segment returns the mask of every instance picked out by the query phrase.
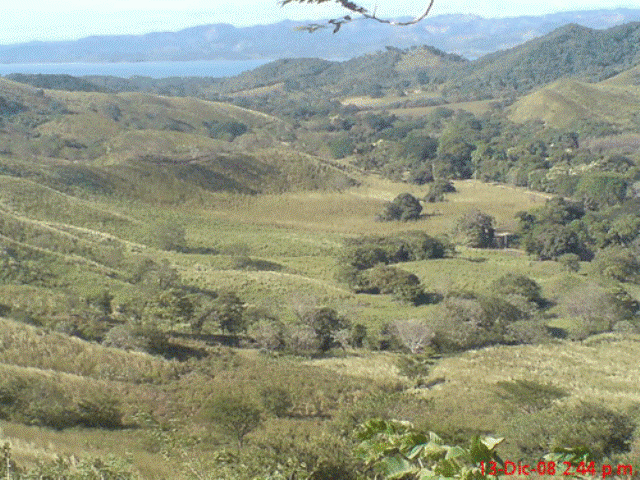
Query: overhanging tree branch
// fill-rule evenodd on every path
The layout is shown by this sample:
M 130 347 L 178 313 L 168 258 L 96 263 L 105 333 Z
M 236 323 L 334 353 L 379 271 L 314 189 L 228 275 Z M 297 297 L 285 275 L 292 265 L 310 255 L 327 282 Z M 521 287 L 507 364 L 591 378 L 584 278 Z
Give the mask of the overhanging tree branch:
M 363 18 L 394 26 L 407 26 L 417 24 L 429 15 L 435 0 L 430 0 L 426 10 L 421 14 L 409 21 L 401 22 L 376 16 L 375 11 L 371 12 L 367 9 L 349 0 L 281 0 L 281 5 L 284 6 L 290 3 L 305 3 L 310 4 L 314 3 L 319 4 L 329 2 L 333 2 L 339 4 L 344 8 L 354 13 L 359 15 Z M 355 19 L 350 15 L 343 16 L 345 17 L 328 20 L 328 24 L 333 25 L 333 33 L 337 33 L 343 24 L 353 21 Z M 311 24 L 299 27 L 299 29 L 313 32 L 319 29 L 328 27 L 328 25 L 313 23 Z

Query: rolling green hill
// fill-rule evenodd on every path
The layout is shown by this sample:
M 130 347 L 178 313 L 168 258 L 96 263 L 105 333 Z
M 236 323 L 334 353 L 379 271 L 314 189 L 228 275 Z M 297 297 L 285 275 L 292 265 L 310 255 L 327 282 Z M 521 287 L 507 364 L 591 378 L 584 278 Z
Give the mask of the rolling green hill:
M 599 83 L 591 84 L 568 80 L 558 81 L 520 99 L 509 109 L 509 115 L 512 121 L 523 123 L 528 121 L 541 120 L 550 126 L 557 128 L 568 128 L 579 122 L 606 123 L 617 126 L 624 129 L 633 126 L 640 108 L 640 93 L 637 87 L 620 84 L 623 78 L 631 75 L 631 72 L 619 75 L 618 80 L 613 79 Z
M 89 194 L 103 194 L 168 202 L 198 196 L 199 192 L 227 190 L 240 192 L 279 191 L 300 188 L 335 188 L 352 183 L 342 172 L 318 158 L 293 151 L 275 138 L 278 132 L 289 128 L 286 123 L 272 116 L 228 104 L 185 98 L 171 98 L 139 93 L 108 94 L 41 90 L 0 78 L 0 96 L 3 100 L 4 112 L 1 118 L 4 128 L 0 133 L 0 145 L 8 165 L 15 161 L 24 164 L 24 158 L 35 158 L 29 165 L 23 165 L 32 175 L 50 186 L 67 192 L 84 190 Z M 272 148 L 274 155 L 255 154 L 265 148 Z
M 590 82 L 598 82 L 613 76 L 640 63 L 640 23 L 631 23 L 604 30 L 595 30 L 575 25 L 562 27 L 546 35 L 509 50 L 490 54 L 470 64 L 460 78 L 447 88 L 460 93 L 489 94 L 493 92 L 510 91 L 524 92 L 562 78 L 572 78 Z
M 105 478 L 205 480 L 346 480 L 381 478 L 358 458 L 354 433 L 369 418 L 399 419 L 442 435 L 449 444 L 465 445 L 477 435 L 507 436 L 499 448 L 503 458 L 536 461 L 552 449 L 592 450 L 598 462 L 639 465 L 640 453 L 638 374 L 640 306 L 637 126 L 639 104 L 636 36 L 640 26 L 630 25 L 602 33 L 571 26 L 515 50 L 475 63 L 426 47 L 387 51 L 341 63 L 307 59 L 276 62 L 227 82 L 203 82 L 192 94 L 217 100 L 134 91 L 116 93 L 77 91 L 90 88 L 67 78 L 67 90 L 40 88 L 0 78 L 0 445 L 9 442 L 0 463 L 0 477 L 22 478 Z M 506 109 L 501 101 L 462 101 L 468 92 L 454 91 L 447 109 L 436 105 L 388 110 L 404 101 L 447 102 L 442 93 L 466 71 L 472 95 L 526 94 Z M 573 127 L 578 123 L 613 126 L 630 138 L 590 138 Z M 411 221 L 384 220 L 403 216 L 411 208 Z M 620 139 L 636 150 L 618 151 Z M 230 98 L 215 91 L 222 83 Z

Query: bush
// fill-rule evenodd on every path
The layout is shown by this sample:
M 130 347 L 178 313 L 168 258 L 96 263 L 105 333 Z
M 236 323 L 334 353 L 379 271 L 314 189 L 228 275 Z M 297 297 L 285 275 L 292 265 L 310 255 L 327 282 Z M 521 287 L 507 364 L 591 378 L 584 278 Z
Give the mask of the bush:
M 405 138 L 402 143 L 402 156 L 419 161 L 423 161 L 427 159 L 432 159 L 436 157 L 438 145 L 438 140 L 427 136 L 410 135 Z
M 558 257 L 558 261 L 562 266 L 563 270 L 570 272 L 578 272 L 580 269 L 580 257 L 575 254 L 569 253 L 567 254 L 563 254 Z
M 348 138 L 341 138 L 330 142 L 329 146 L 332 156 L 336 159 L 340 159 L 344 158 L 353 154 L 355 146 L 352 140 Z
M 124 324 L 115 326 L 106 333 L 101 343 L 105 346 L 155 354 L 162 354 L 168 351 L 169 345 L 167 334 L 158 330 L 151 325 L 143 325 L 139 323 L 129 322 Z
M 444 201 L 444 197 L 445 193 L 452 193 L 457 191 L 451 182 L 447 180 L 436 180 L 430 185 L 429 190 L 427 194 L 424 199 L 424 201 L 429 203 L 440 202 Z
M 635 426 L 633 420 L 628 415 L 611 410 L 604 406 L 593 403 L 582 402 L 574 406 L 560 405 L 514 417 L 504 432 L 510 443 L 513 443 L 517 451 L 509 453 L 517 458 L 523 456 L 528 459 L 537 459 L 547 452 L 563 449 L 583 449 L 590 453 L 590 460 L 601 462 L 628 451 Z
M 317 352 L 320 347 L 320 341 L 316 333 L 312 327 L 308 325 L 295 325 L 288 328 L 287 335 L 286 345 L 294 354 L 307 354 Z
M 172 251 L 180 251 L 184 249 L 186 245 L 186 231 L 184 227 L 178 224 L 172 223 L 162 223 L 155 226 L 149 233 L 149 237 L 152 245 L 163 250 Z
M 599 251 L 593 264 L 594 269 L 602 275 L 610 277 L 622 282 L 640 283 L 640 259 L 634 251 L 628 248 L 620 247 L 612 247 Z
M 335 343 L 334 334 L 346 327 L 346 321 L 338 315 L 335 309 L 327 307 L 324 307 L 315 309 L 304 314 L 302 319 L 304 323 L 312 328 L 317 338 L 320 352 L 327 352 Z
M 259 407 L 243 395 L 239 393 L 234 394 L 230 393 L 223 393 L 214 398 L 205 409 L 204 415 L 209 420 L 218 426 L 226 434 L 234 437 L 237 441 L 239 449 L 243 447 L 245 437 L 249 433 L 256 429 L 262 422 L 262 413 Z
M 626 304 L 615 296 L 594 284 L 588 284 L 582 287 L 572 291 L 561 301 L 561 307 L 564 314 L 569 317 L 574 317 L 581 321 L 581 327 L 576 334 L 579 338 L 592 334 L 611 330 L 614 324 L 622 320 L 630 320 L 635 312 L 634 304 Z
M 529 301 L 539 303 L 542 301 L 541 288 L 535 281 L 524 275 L 509 273 L 497 279 L 491 284 L 490 289 L 493 292 L 504 295 L 518 295 L 523 297 Z
M 409 193 L 402 193 L 396 197 L 393 201 L 388 203 L 385 207 L 384 211 L 377 217 L 382 221 L 406 221 L 419 219 L 423 208 L 418 199 Z
M 251 325 L 248 333 L 251 338 L 253 338 L 260 348 L 271 351 L 279 350 L 285 347 L 285 340 L 284 327 L 281 322 L 276 320 L 262 319 Z
M 489 248 L 493 246 L 494 240 L 494 235 L 495 231 L 493 226 L 494 218 L 478 210 L 475 210 L 458 219 L 456 227 L 456 233 L 464 245 L 476 248 Z
M 444 258 L 447 247 L 443 242 L 419 231 L 412 231 L 386 237 L 370 236 L 349 240 L 339 260 L 341 264 L 360 270 L 364 270 L 379 264 L 385 264 L 439 258 Z
M 352 328 L 350 333 L 349 340 L 348 339 L 350 345 L 355 348 L 362 348 L 367 337 L 367 326 L 360 324 L 355 324 Z
M 454 351 L 480 347 L 493 344 L 500 344 L 535 343 L 549 338 L 543 323 L 535 318 L 531 318 L 535 312 L 531 312 L 530 303 L 523 297 L 498 297 L 494 296 L 480 297 L 462 292 L 450 294 L 446 297 L 439 312 L 428 322 L 435 333 L 433 344 L 437 346 L 440 351 Z
M 192 322 L 192 329 L 197 332 L 201 332 L 204 329 L 213 329 L 211 324 L 218 327 L 223 333 L 225 332 L 231 335 L 236 335 L 247 330 L 247 320 L 245 303 L 233 292 L 225 291 L 218 294 L 213 307 Z
M 362 272 L 359 290 L 361 292 L 376 294 L 392 294 L 396 299 L 416 304 L 425 296 L 420 281 L 416 275 L 394 267 L 379 265 Z
M 629 416 L 614 411 L 600 405 L 585 402 L 578 405 L 564 414 L 561 422 L 554 436 L 550 448 L 554 450 L 560 448 L 585 448 L 590 451 L 594 460 L 599 461 L 612 455 L 628 451 L 635 424 Z
M 393 323 L 394 330 L 397 337 L 412 354 L 422 353 L 431 343 L 435 335 L 431 327 L 423 321 L 413 319 L 411 320 L 398 320 Z
M 534 381 L 519 379 L 511 381 L 500 381 L 496 384 L 498 396 L 521 407 L 526 411 L 532 412 L 551 407 L 555 400 L 566 397 L 569 394 L 563 389 L 550 384 L 544 384 Z
M 564 254 L 576 254 L 581 258 L 588 257 L 585 247 L 575 231 L 569 226 L 551 223 L 544 223 L 535 226 L 529 234 L 524 238 L 523 243 L 524 248 L 527 253 L 535 255 L 541 260 L 553 260 Z
M 214 122 L 204 124 L 209 130 L 209 134 L 212 138 L 230 141 L 234 140 L 237 137 L 247 132 L 248 128 L 245 124 L 233 121 L 223 122 L 212 121 Z

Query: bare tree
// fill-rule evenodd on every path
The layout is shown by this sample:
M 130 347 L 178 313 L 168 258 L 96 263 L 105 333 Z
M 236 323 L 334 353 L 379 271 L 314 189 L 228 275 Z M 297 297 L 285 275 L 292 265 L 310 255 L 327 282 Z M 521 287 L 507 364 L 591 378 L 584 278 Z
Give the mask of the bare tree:
M 330 2 L 336 3 L 340 5 L 351 13 L 341 18 L 337 18 L 328 20 L 327 25 L 314 23 L 300 27 L 301 30 L 312 32 L 322 28 L 326 28 L 330 25 L 333 26 L 333 33 L 337 33 L 343 24 L 353 21 L 353 14 L 359 15 L 363 19 L 373 20 L 378 22 L 395 26 L 408 26 L 418 23 L 428 16 L 430 12 L 435 0 L 429 0 L 427 7 L 423 12 L 409 21 L 401 22 L 390 19 L 377 17 L 375 9 L 371 11 L 349 0 L 281 0 L 281 5 L 284 6 L 290 3 L 297 3 L 318 4 Z
M 393 328 L 399 340 L 414 354 L 421 353 L 431 342 L 435 336 L 434 331 L 423 321 L 415 319 L 409 320 L 398 320 L 393 323 Z

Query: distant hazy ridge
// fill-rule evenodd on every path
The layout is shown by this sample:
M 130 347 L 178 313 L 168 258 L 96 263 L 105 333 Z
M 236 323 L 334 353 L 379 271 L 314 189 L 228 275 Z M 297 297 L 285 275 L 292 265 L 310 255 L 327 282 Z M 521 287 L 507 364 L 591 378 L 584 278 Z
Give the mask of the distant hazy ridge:
M 157 61 L 279 58 L 283 56 L 283 44 L 289 57 L 349 58 L 382 49 L 386 46 L 405 47 L 422 44 L 432 45 L 445 51 L 476 58 L 495 51 L 509 48 L 546 34 L 563 25 L 574 23 L 591 28 L 603 29 L 624 23 L 640 20 L 640 9 L 617 9 L 559 13 L 542 16 L 489 19 L 466 15 L 448 15 L 431 17 L 419 24 L 404 28 L 392 28 L 372 22 L 360 21 L 345 25 L 339 35 L 333 35 L 329 29 L 311 34 L 294 30 L 299 23 L 288 21 L 270 25 L 239 28 L 226 24 L 206 25 L 175 32 L 160 32 L 137 36 L 95 36 L 76 41 L 50 42 L 32 42 L 23 44 L 0 46 L 0 63 Z

